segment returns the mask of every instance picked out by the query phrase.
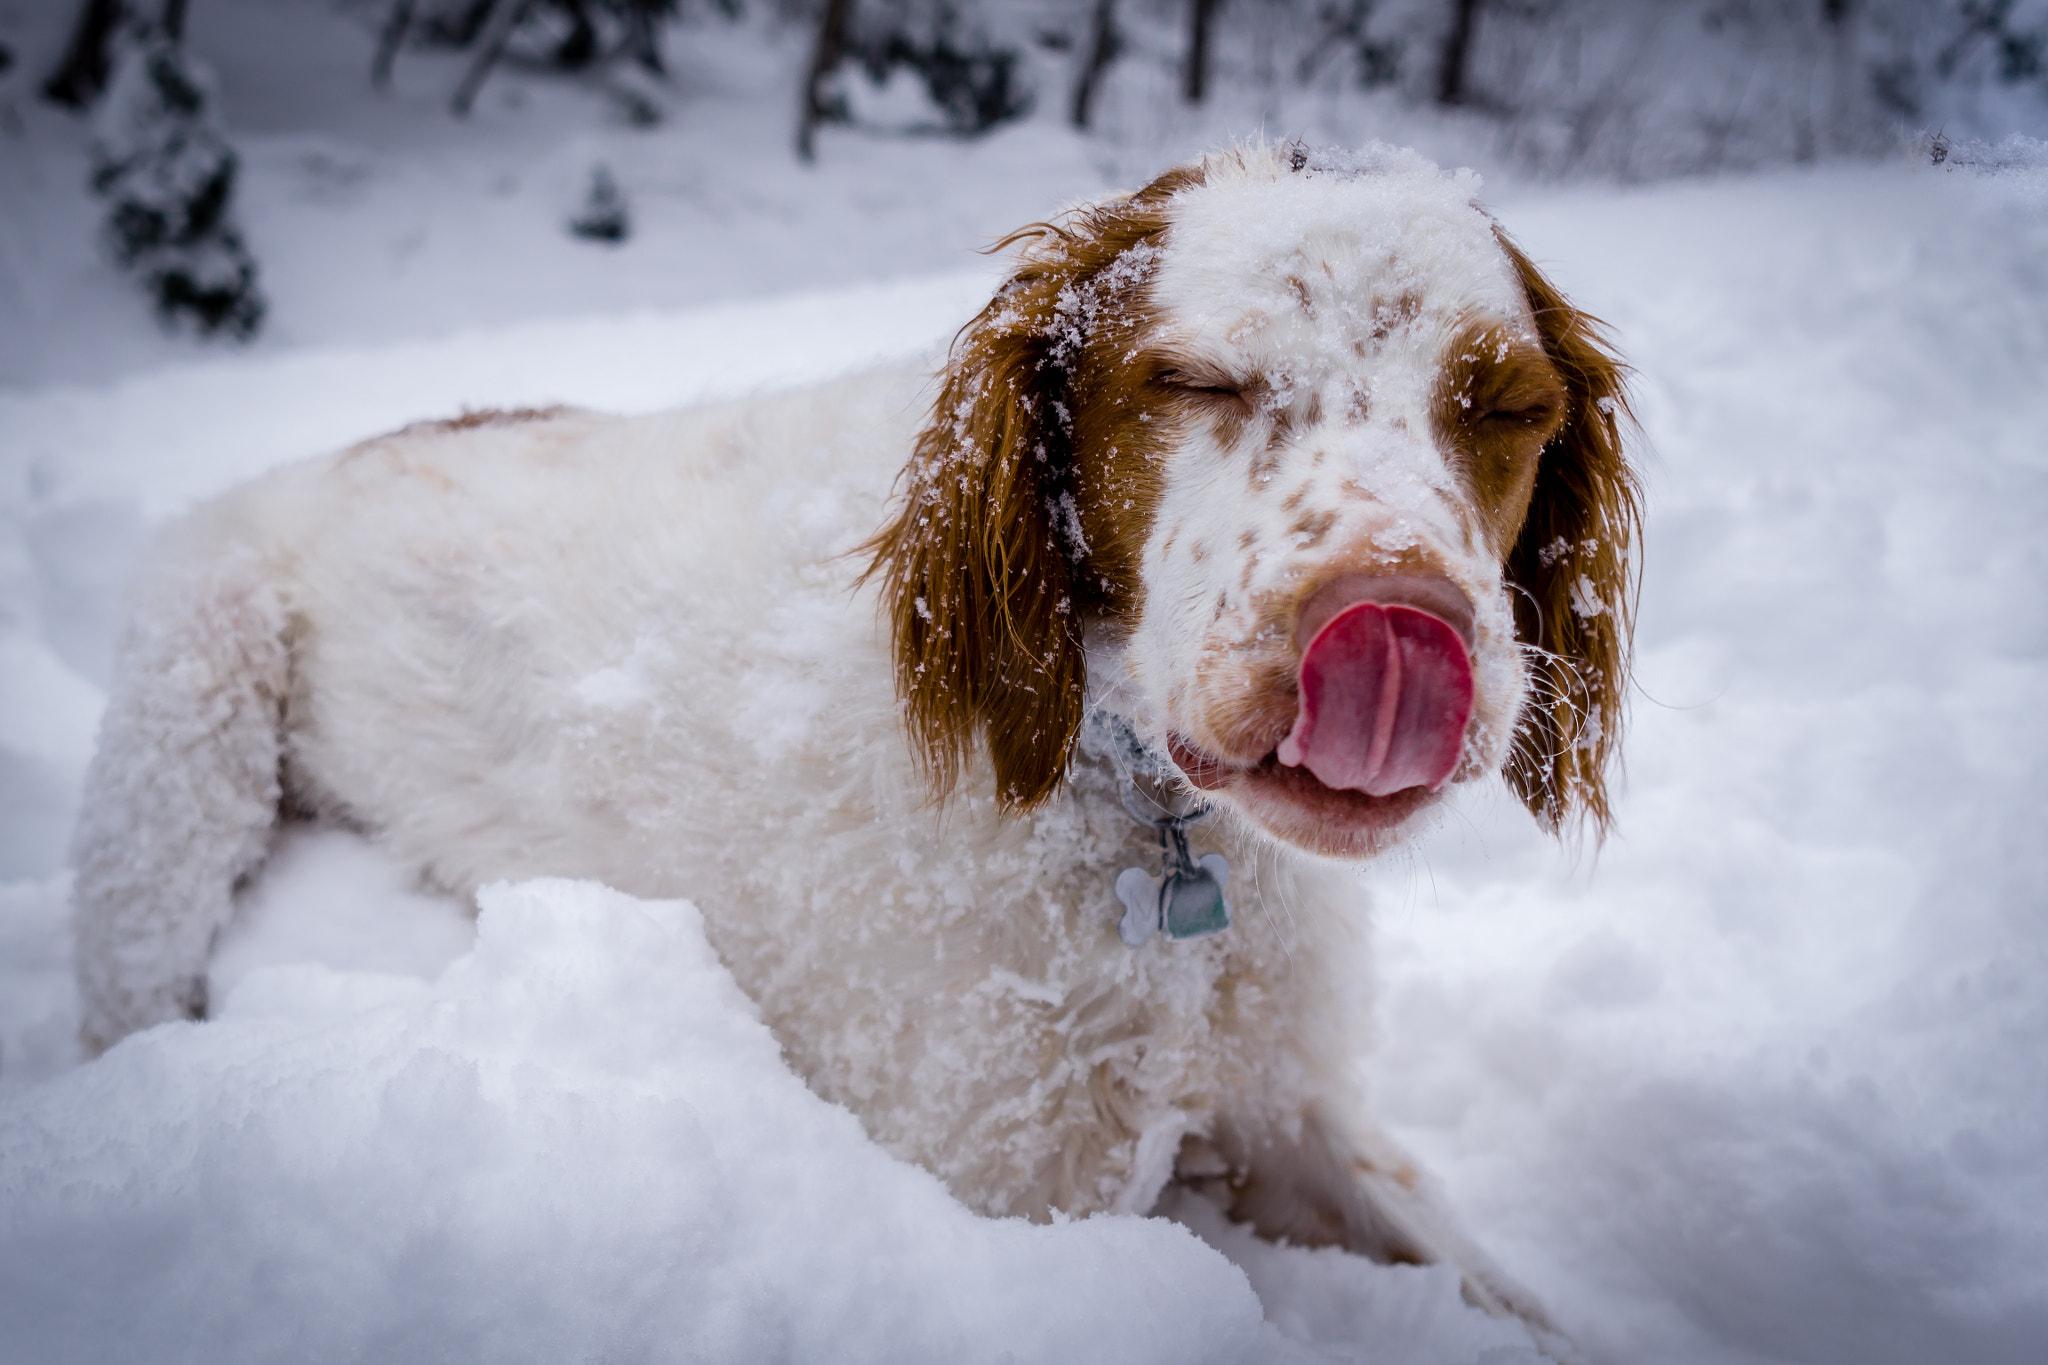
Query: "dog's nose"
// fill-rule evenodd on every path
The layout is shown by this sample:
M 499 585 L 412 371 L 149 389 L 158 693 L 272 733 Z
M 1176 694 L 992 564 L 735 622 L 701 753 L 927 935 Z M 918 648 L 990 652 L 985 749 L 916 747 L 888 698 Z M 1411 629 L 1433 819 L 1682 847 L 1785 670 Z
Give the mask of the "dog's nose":
M 1296 621 L 1298 706 L 1295 724 L 1276 750 L 1280 764 L 1305 768 L 1327 787 L 1383 796 L 1412 787 L 1440 788 L 1458 766 L 1475 693 L 1470 654 L 1475 635 L 1471 599 L 1447 579 L 1431 576 L 1350 574 L 1322 586 L 1305 601 Z
M 1456 585 L 1442 576 L 1417 574 L 1383 575 L 1348 573 L 1337 576 L 1319 587 L 1304 601 L 1297 614 L 1294 638 L 1297 651 L 1305 651 L 1323 627 L 1339 613 L 1360 603 L 1402 606 L 1420 610 L 1441 620 L 1455 632 L 1468 651 L 1476 647 L 1475 612 L 1470 598 Z

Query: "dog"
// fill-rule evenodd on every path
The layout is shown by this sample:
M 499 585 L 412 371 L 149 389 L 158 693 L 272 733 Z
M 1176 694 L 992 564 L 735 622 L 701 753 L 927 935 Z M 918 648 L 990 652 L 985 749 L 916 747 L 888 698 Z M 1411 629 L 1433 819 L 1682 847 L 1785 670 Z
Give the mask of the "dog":
M 85 1044 L 95 1051 L 158 1021 L 205 1017 L 208 952 L 284 820 L 317 819 L 358 829 L 433 887 L 466 897 L 487 881 L 555 874 L 698 904 L 712 942 L 812 1087 L 988 1216 L 1146 1212 L 1184 1186 L 1268 1238 L 1344 1247 L 1384 1262 L 1454 1262 L 1472 1301 L 1542 1323 L 1541 1310 L 1463 1237 L 1415 1168 L 1367 1123 L 1353 1071 L 1370 985 L 1355 863 L 1410 836 L 1453 786 L 1496 772 L 1552 830 L 1605 822 L 1627 665 L 1639 518 L 1623 367 L 1596 321 L 1569 304 L 1476 201 L 1477 179 L 1382 145 L 1346 153 L 1281 143 L 1222 151 L 1004 240 L 1015 266 L 933 377 L 909 366 L 733 404 L 628 420 L 569 410 L 490 412 L 420 425 L 251 482 L 169 528 L 141 573 L 75 841 L 75 918 Z

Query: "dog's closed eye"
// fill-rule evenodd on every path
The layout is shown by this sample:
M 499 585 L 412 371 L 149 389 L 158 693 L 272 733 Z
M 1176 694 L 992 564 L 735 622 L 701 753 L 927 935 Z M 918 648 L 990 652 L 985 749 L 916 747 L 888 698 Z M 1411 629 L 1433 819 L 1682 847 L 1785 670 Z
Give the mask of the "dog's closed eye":
M 1268 388 L 1262 381 L 1243 378 L 1200 365 L 1169 365 L 1158 372 L 1151 383 L 1164 399 L 1179 404 L 1185 411 L 1213 422 L 1218 437 L 1226 446 L 1234 442 L 1247 423 L 1256 417 Z
M 1557 420 L 1561 410 L 1561 400 L 1546 397 L 1532 401 L 1498 400 L 1487 408 L 1478 419 L 1481 425 L 1501 429 L 1518 429 L 1535 430 L 1549 427 Z
M 1160 388 L 1201 401 L 1222 402 L 1249 402 L 1248 392 L 1253 386 L 1251 382 L 1217 372 L 1207 370 L 1170 367 L 1159 372 L 1153 381 Z

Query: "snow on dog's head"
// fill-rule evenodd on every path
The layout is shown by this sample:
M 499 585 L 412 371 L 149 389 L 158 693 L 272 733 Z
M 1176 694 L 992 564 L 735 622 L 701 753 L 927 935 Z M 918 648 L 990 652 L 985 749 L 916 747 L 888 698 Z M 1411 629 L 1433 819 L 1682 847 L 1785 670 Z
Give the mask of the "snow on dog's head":
M 1478 180 L 1389 147 L 1335 154 L 1284 145 L 1239 149 L 1170 171 L 1136 193 L 1021 230 L 1017 269 L 956 341 L 932 418 L 918 441 L 901 506 L 871 546 L 888 589 L 905 714 L 942 794 L 976 742 L 986 744 L 1003 802 L 1029 808 L 1057 789 L 1088 705 L 1119 712 L 1197 787 L 1277 837 L 1319 853 L 1357 857 L 1380 846 L 1454 783 L 1498 768 L 1545 822 L 1608 817 L 1603 775 L 1616 740 L 1628 645 L 1637 490 L 1619 440 L 1626 413 L 1622 369 L 1590 318 L 1571 307 L 1474 201 Z

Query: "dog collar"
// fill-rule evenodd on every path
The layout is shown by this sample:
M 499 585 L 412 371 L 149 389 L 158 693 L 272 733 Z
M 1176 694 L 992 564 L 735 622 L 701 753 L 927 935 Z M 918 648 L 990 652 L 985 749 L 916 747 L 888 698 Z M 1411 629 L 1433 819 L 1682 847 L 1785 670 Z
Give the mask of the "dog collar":
M 1123 805 L 1132 819 L 1158 832 L 1162 851 L 1162 870 L 1156 876 L 1135 865 L 1119 872 L 1113 887 L 1124 912 L 1119 923 L 1119 936 L 1128 947 L 1140 947 L 1156 932 L 1173 941 L 1205 937 L 1230 927 L 1230 909 L 1224 890 L 1230 871 L 1227 859 L 1219 852 L 1193 857 L 1187 844 L 1186 827 L 1205 819 L 1213 808 L 1201 803 L 1181 812 L 1169 809 L 1127 777 L 1123 787 Z

